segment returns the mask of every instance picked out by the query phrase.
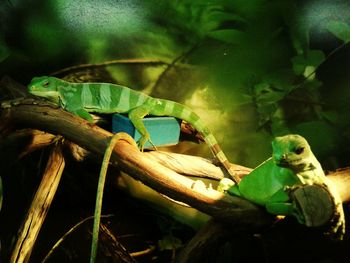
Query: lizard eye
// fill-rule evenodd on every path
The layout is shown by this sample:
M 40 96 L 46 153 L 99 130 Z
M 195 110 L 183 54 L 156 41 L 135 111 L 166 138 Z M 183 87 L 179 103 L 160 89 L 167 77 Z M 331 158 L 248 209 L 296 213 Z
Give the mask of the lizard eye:
M 43 83 L 44 88 L 45 87 L 48 87 L 49 85 L 49 81 L 47 81 Z
M 300 148 L 296 148 L 294 151 L 295 153 L 299 155 L 300 154 L 304 152 L 304 147 L 298 147 Z

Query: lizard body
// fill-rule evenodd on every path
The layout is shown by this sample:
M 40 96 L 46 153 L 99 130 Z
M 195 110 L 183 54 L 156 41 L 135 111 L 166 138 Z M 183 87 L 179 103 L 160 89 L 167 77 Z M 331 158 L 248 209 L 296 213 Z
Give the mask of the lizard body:
M 147 115 L 162 116 L 171 116 L 185 121 L 189 123 L 199 132 L 203 135 L 205 141 L 214 155 L 231 176 L 235 182 L 239 182 L 240 178 L 236 174 L 214 136 L 200 118 L 194 111 L 182 104 L 169 100 L 154 98 L 142 93 L 120 85 L 104 83 L 73 83 L 64 81 L 54 77 L 34 77 L 28 87 L 30 93 L 37 96 L 46 98 L 58 104 L 64 109 L 85 119 L 92 123 L 93 119 L 89 112 L 104 113 L 127 113 L 132 123 L 141 135 L 141 139 L 138 143 L 142 151 L 145 143 L 150 140 L 150 136 L 143 123 L 142 118 Z

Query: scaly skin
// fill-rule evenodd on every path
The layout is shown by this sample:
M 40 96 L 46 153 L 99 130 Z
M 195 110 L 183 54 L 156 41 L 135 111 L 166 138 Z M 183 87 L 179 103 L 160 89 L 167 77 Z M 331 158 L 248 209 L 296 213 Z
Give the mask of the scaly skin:
M 320 164 L 312 152 L 308 143 L 301 135 L 288 135 L 281 137 L 276 137 L 272 143 L 273 156 L 264 162 L 242 179 L 238 185 L 224 186 L 223 183 L 227 184 L 226 178 L 219 187 L 222 189 L 226 189 L 228 193 L 240 196 L 253 202 L 260 205 L 265 206 L 269 213 L 280 215 L 292 215 L 296 217 L 300 223 L 306 223 L 301 212 L 291 200 L 288 193 L 288 189 L 298 185 L 321 185 L 325 186 L 332 196 L 335 207 L 335 215 L 332 220 L 332 229 L 329 234 L 337 235 L 341 240 L 345 232 L 345 221 L 341 198 L 332 182 L 326 177 Z
M 146 142 L 150 140 L 150 136 L 141 119 L 148 114 L 158 116 L 172 116 L 183 120 L 189 123 L 199 132 L 203 135 L 205 141 L 215 156 L 231 176 L 234 181 L 237 183 L 241 180 L 236 174 L 225 155 L 218 144 L 216 139 L 197 114 L 187 107 L 181 104 L 172 101 L 150 97 L 143 93 L 135 91 L 119 85 L 103 83 L 73 83 L 64 81 L 58 78 L 44 76 L 42 77 L 34 77 L 28 87 L 29 92 L 34 95 L 46 98 L 61 106 L 62 108 L 91 122 L 94 120 L 88 112 L 105 113 L 127 113 L 132 123 L 142 136 L 138 143 L 142 151 Z

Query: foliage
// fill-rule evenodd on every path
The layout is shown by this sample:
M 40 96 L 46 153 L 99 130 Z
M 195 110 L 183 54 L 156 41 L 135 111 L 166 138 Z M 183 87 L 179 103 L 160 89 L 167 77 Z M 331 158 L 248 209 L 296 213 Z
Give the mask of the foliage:
M 165 97 L 186 103 L 195 108 L 211 125 L 232 161 L 252 166 L 257 164 L 270 153 L 269 141 L 274 136 L 297 131 L 310 139 L 316 152 L 325 157 L 336 150 L 333 146 L 339 144 L 346 138 L 338 136 L 345 123 L 337 123 L 337 110 L 331 105 L 323 105 L 322 90 L 326 88 L 315 73 L 319 67 L 327 63 L 328 50 L 312 47 L 318 33 L 333 33 L 329 38 L 334 51 L 337 47 L 337 38 L 345 42 L 349 41 L 349 15 L 342 16 L 341 21 L 337 13 L 346 3 L 333 4 L 326 14 L 327 5 L 323 0 L 318 6 L 312 2 L 305 4 L 294 1 L 235 0 L 159 1 L 86 1 L 82 4 L 71 0 L 49 0 L 30 4 L 24 0 L 1 4 L 4 10 L 8 11 L 3 18 L 4 41 L 0 42 L 0 57 L 3 74 L 9 74 L 25 83 L 34 75 L 46 74 L 69 65 L 100 62 L 121 58 L 153 58 L 174 64 L 164 71 L 165 67 L 130 66 L 111 66 L 106 69 L 118 83 L 141 89 L 156 96 Z M 301 128 L 320 122 L 319 131 L 332 146 L 322 150 L 325 146 L 321 142 L 313 142 L 309 129 Z M 328 23 L 319 23 L 319 17 L 331 17 Z M 16 71 L 18 63 L 26 69 L 26 74 Z
M 346 23 L 339 21 L 330 21 L 328 24 L 327 29 L 331 32 L 337 37 L 345 42 L 349 42 L 350 40 L 350 25 Z

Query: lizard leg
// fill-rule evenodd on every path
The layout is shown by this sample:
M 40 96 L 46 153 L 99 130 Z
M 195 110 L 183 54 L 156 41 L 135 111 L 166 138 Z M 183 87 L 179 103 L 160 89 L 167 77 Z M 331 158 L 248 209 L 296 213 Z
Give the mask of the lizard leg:
M 289 194 L 283 190 L 285 189 L 281 189 L 275 193 L 268 201 L 265 206 L 266 206 L 267 211 L 272 214 L 281 215 L 292 215 L 297 219 L 299 223 L 303 224 L 306 222 L 302 213 L 290 199 Z
M 82 108 L 74 108 L 66 107 L 68 108 L 64 108 L 68 111 L 88 121 L 91 123 L 93 123 L 93 119 L 90 113 L 84 109 Z
M 141 135 L 141 137 L 138 143 L 139 146 L 141 151 L 143 151 L 145 143 L 150 140 L 151 144 L 153 144 L 150 139 L 150 135 L 142 121 L 143 117 L 149 114 L 150 110 L 151 110 L 149 106 L 145 105 L 143 105 L 138 107 L 131 110 L 128 114 L 128 116 L 135 128 Z
M 98 243 L 98 237 L 99 233 L 100 221 L 102 206 L 103 193 L 105 182 L 108 167 L 110 158 L 116 143 L 120 140 L 124 140 L 133 145 L 137 148 L 136 144 L 132 137 L 126 133 L 120 132 L 121 133 L 114 134 L 109 142 L 105 151 L 100 172 L 98 183 L 95 208 L 92 239 L 90 263 L 94 263 L 96 259 Z

